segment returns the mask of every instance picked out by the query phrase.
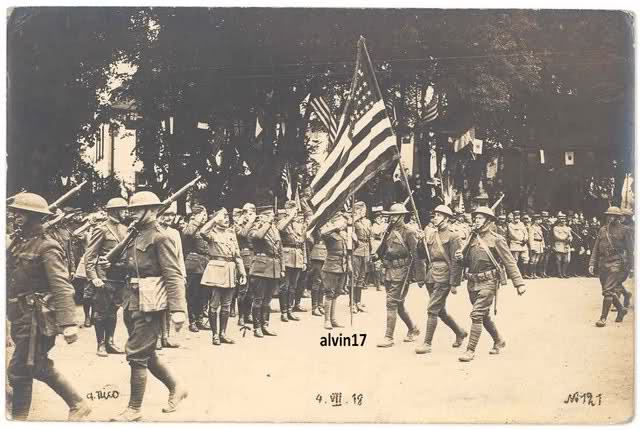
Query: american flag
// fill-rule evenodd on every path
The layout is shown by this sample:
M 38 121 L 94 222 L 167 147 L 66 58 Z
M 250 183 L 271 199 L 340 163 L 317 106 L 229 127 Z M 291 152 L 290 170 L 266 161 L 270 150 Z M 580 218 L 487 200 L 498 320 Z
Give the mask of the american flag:
M 336 137 L 338 133 L 338 123 L 333 115 L 329 106 L 326 102 L 322 96 L 317 96 L 310 99 L 310 104 L 327 130 L 329 135 L 329 139 L 332 145 L 335 141 Z
M 438 107 L 438 100 L 439 98 L 437 94 L 433 94 L 429 103 L 425 106 L 424 115 L 422 119 L 422 123 L 428 123 L 433 121 L 438 118 L 439 114 Z
M 348 100 L 340 123 L 336 146 L 323 162 L 311 185 L 312 197 L 309 202 L 314 213 L 309 223 L 308 233 L 311 234 L 316 226 L 321 226 L 329 220 L 360 187 L 399 158 L 399 153 L 394 135 L 366 48 L 365 40 L 362 36 L 358 43 L 358 51 L 355 71 Z

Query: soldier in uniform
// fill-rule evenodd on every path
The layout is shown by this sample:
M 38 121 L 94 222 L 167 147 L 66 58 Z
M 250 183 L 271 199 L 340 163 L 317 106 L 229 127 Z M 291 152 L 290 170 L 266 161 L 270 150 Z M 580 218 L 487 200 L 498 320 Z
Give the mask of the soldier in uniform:
M 391 347 L 394 343 L 394 333 L 398 314 L 408 328 L 408 333 L 404 341 L 409 342 L 415 341 L 420 331 L 411 318 L 404 304 L 405 299 L 408 292 L 411 271 L 417 256 L 418 235 L 416 231 L 407 227 L 404 221 L 404 216 L 409 213 L 401 202 L 392 205 L 389 211 L 382 213 L 390 216 L 391 231 L 383 245 L 381 255 L 385 269 L 384 284 L 385 282 L 387 317 L 385 338 L 376 346 L 381 347 Z
M 239 290 L 237 286 L 234 290 L 231 303 L 230 313 L 230 317 L 233 318 L 237 317 L 236 308 L 240 308 L 237 306 Z M 235 225 L 241 217 L 244 211 L 240 208 L 233 208 L 231 219 L 232 225 L 230 228 L 235 232 Z M 236 239 L 237 241 L 237 234 Z
M 212 345 L 220 345 L 221 343 L 234 344 L 234 340 L 228 336 L 226 331 L 230 314 L 232 296 L 236 287 L 236 280 L 239 276 L 239 284 L 246 284 L 246 273 L 234 230 L 229 227 L 229 218 L 226 208 L 221 208 L 214 216 L 201 230 L 200 234 L 208 242 L 209 248 L 208 256 L 210 260 L 204 273 L 201 282 L 203 286 L 211 287 L 212 291 L 209 307 L 209 318 L 212 335 Z M 218 309 L 219 311 L 220 324 L 218 326 Z
M 203 311 L 205 307 L 205 303 L 208 299 L 209 289 L 201 287 L 201 279 L 208 262 L 208 244 L 199 234 L 200 229 L 207 221 L 207 213 L 206 208 L 200 205 L 195 205 L 192 210 L 192 214 L 187 224 L 182 231 L 185 241 L 185 250 L 186 256 L 185 263 L 185 267 L 187 274 L 186 282 L 189 323 L 189 331 L 198 333 L 200 329 L 206 330 L 210 329 L 209 325 L 203 323 Z
M 431 219 L 437 229 L 426 234 L 426 242 L 431 260 L 427 274 L 426 285 L 430 297 L 427 312 L 427 323 L 424 343 L 415 349 L 417 354 L 430 353 L 432 341 L 439 318 L 454 332 L 456 338 L 453 347 L 457 348 L 461 346 L 464 339 L 468 334 L 453 319 L 446 310 L 446 300 L 450 292 L 455 295 L 461 282 L 462 272 L 460 264 L 455 258 L 455 254 L 462 246 L 462 242 L 459 237 L 450 227 L 450 221 L 453 216 L 451 209 L 444 205 L 440 205 L 435 208 Z
M 343 327 L 336 319 L 337 298 L 342 293 L 347 281 L 347 274 L 351 272 L 350 264 L 347 251 L 347 247 L 348 235 L 347 231 L 348 223 L 348 218 L 342 211 L 338 211 L 320 230 L 320 236 L 324 242 L 327 254 L 322 269 L 322 283 L 326 299 L 324 305 L 324 328 L 329 330 Z
M 357 240 L 357 246 L 353 252 L 353 277 L 354 287 L 352 301 L 353 305 L 352 313 L 365 312 L 365 307 L 362 303 L 362 291 L 365 286 L 367 272 L 367 268 L 370 264 L 371 252 L 371 222 L 366 218 L 367 212 L 366 203 L 359 201 L 354 204 L 354 229 Z
M 253 258 L 253 250 L 251 242 L 248 237 L 249 232 L 253 225 L 256 219 L 256 209 L 254 204 L 250 203 L 246 203 L 243 207 L 243 212 L 240 218 L 234 223 L 234 227 L 240 249 L 240 254 L 242 258 L 245 270 L 250 270 Z M 254 291 L 251 282 L 251 278 L 247 277 L 246 283 L 238 286 L 238 325 L 242 327 L 245 323 L 249 324 L 253 323 L 251 312 L 251 308 L 254 295 Z
M 506 221 L 506 215 L 502 214 L 497 217 L 496 226 L 496 233 L 504 237 L 506 241 L 508 235 L 508 227 Z
M 68 420 L 80 420 L 91 414 L 91 409 L 83 398 L 59 372 L 47 355 L 54 346 L 57 334 L 62 333 L 68 345 L 78 340 L 78 328 L 75 323 L 74 289 L 71 285 L 62 247 L 50 234 L 44 231 L 42 224 L 43 215 L 51 215 L 46 200 L 37 194 L 24 192 L 16 196 L 8 206 L 15 218 L 16 229 L 13 241 L 7 251 L 7 318 L 11 322 L 10 335 L 15 347 L 7 369 L 8 380 L 13 390 L 11 415 L 14 420 L 27 420 L 31 404 L 33 380 L 37 379 L 47 385 L 64 400 L 69 408 Z
M 373 208 L 372 211 L 374 215 L 374 221 L 371 228 L 371 245 L 372 255 L 377 251 L 380 245 L 387 227 L 384 217 L 381 212 L 383 208 L 379 206 Z M 377 291 L 381 291 L 381 286 L 384 268 L 382 266 L 382 262 L 378 260 L 379 261 L 371 261 L 371 269 L 373 281 Z
M 545 249 L 545 245 L 544 236 L 541 224 L 542 220 L 540 214 L 535 214 L 533 218 L 534 222 L 528 227 L 528 234 L 530 255 L 530 259 L 528 267 L 528 274 L 531 279 L 538 279 L 537 268 L 540 262 Z
M 174 412 L 181 401 L 187 397 L 188 392 L 156 354 L 156 343 L 161 331 L 164 309 L 170 312 L 172 321 L 178 332 L 186 320 L 185 282 L 181 272 L 175 245 L 167 233 L 159 224 L 157 220 L 158 210 L 163 204 L 153 192 L 141 191 L 130 197 L 129 210 L 135 224 L 138 234 L 126 250 L 126 257 L 129 279 L 124 291 L 124 319 L 129 335 L 125 349 L 131 372 L 130 381 L 131 392 L 127 408 L 112 421 L 138 421 L 142 419 L 141 409 L 146 387 L 147 370 L 165 385 L 169 391 L 168 405 L 161 410 L 165 413 Z M 167 293 L 163 295 L 159 292 L 163 289 Z M 155 306 L 146 307 L 150 303 Z
M 526 226 L 520 220 L 520 211 L 513 211 L 513 222 L 508 225 L 508 232 L 509 248 L 516 263 L 523 269 L 519 270 L 524 273 L 524 279 L 528 279 L 529 277 L 524 268 L 526 268 L 529 261 L 528 248 L 528 234 Z
M 247 235 L 253 244 L 254 256 L 250 270 L 251 282 L 254 289 L 254 298 L 252 307 L 254 330 L 254 336 L 260 338 L 267 336 L 277 336 L 276 332 L 269 326 L 270 310 L 270 302 L 276 289 L 285 276 L 285 271 L 280 234 L 274 223 L 274 206 L 262 206 L 257 209 L 258 217 Z
M 567 278 L 569 277 L 566 272 L 570 257 L 571 249 L 571 243 L 573 236 L 570 227 L 566 225 L 566 216 L 561 212 L 559 211 L 557 225 L 554 226 L 552 231 L 553 241 L 553 248 L 555 255 L 558 274 L 559 278 Z
M 313 234 L 307 237 L 307 248 L 311 250 L 308 256 L 308 270 L 307 279 L 310 285 L 312 304 L 312 315 L 317 316 L 321 316 L 325 314 L 324 309 L 324 294 L 322 280 L 322 268 L 326 259 L 327 254 L 327 250 L 324 242 L 321 238 L 319 229 L 315 229 Z M 309 211 L 306 214 L 309 221 L 313 213 Z
M 545 278 L 549 278 L 549 261 L 551 257 L 552 253 L 552 235 L 553 225 L 549 219 L 549 215 L 547 211 L 542 211 L 541 214 L 542 221 L 540 225 L 542 229 L 543 235 L 544 245 L 544 253 L 542 257 L 542 269 L 540 277 Z
M 495 216 L 492 210 L 486 207 L 480 207 L 474 210 L 474 233 L 466 248 L 457 252 L 455 257 L 469 270 L 467 286 L 471 303 L 473 307 L 471 314 L 472 323 L 466 352 L 458 359 L 464 363 L 473 360 L 476 347 L 484 327 L 492 337 L 494 344 L 489 354 L 499 354 L 501 349 L 505 347 L 506 343 L 499 333 L 495 324 L 490 315 L 490 310 L 498 291 L 499 285 L 506 283 L 503 270 L 516 288 L 519 296 L 524 294 L 526 290 L 515 260 L 503 237 L 492 231 L 491 226 L 494 222 Z
M 85 263 L 87 280 L 95 287 L 93 302 L 93 321 L 97 342 L 97 356 L 105 357 L 109 354 L 124 354 L 123 350 L 114 343 L 114 336 L 117 323 L 117 312 L 122 304 L 122 296 L 125 284 L 126 270 L 124 263 L 112 264 L 107 268 L 98 262 L 99 257 L 104 256 L 127 236 L 127 229 L 123 222 L 126 216 L 127 202 L 122 198 L 116 197 L 109 200 L 105 206 L 108 216 L 107 220 L 92 230 L 90 241 L 85 254 Z
M 632 235 L 629 229 L 620 224 L 621 210 L 617 207 L 609 207 L 605 214 L 607 218 L 607 224 L 600 229 L 592 251 L 588 270 L 591 275 L 598 271 L 602 290 L 603 300 L 601 318 L 596 323 L 596 327 L 604 327 L 612 304 L 616 307 L 618 314 L 615 322 L 622 322 L 627 310 L 619 300 L 616 294 L 616 290 L 622 287 L 622 283 L 632 268 L 633 262 L 633 242 Z
M 283 256 L 285 271 L 285 280 L 280 286 L 279 297 L 281 316 L 281 321 L 285 322 L 301 320 L 292 313 L 296 302 L 297 294 L 301 295 L 304 288 L 300 279 L 301 274 L 306 268 L 305 225 L 298 217 L 298 209 L 295 201 L 290 200 L 285 203 L 285 213 L 282 218 L 278 221 L 277 227 L 282 240 Z

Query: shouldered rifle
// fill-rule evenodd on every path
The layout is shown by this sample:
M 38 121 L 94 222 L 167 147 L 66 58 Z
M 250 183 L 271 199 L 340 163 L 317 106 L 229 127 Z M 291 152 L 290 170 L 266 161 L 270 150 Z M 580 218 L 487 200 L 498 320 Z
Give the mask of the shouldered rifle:
M 53 212 L 61 206 L 74 195 L 78 193 L 83 186 L 88 182 L 85 180 L 70 190 L 62 196 L 48 206 L 48 209 Z
M 462 256 L 466 255 L 467 250 L 470 243 L 473 238 L 474 235 L 478 234 L 477 230 L 473 228 L 472 228 L 471 232 L 468 237 L 466 241 L 461 248 Z M 494 211 L 499 205 L 502 201 L 504 199 L 505 195 L 503 192 L 501 196 L 491 207 L 491 210 Z
M 133 222 L 128 229 L 129 231 L 126 237 L 119 243 L 108 253 L 104 256 L 108 261 L 112 263 L 120 259 L 123 253 L 137 236 L 139 232 L 137 228 L 138 222 Z M 162 205 L 158 211 L 158 215 L 164 213 L 170 206 L 174 202 L 183 195 L 201 179 L 200 174 L 194 179 L 188 183 L 168 198 L 162 202 Z M 144 215 L 143 217 L 140 219 L 144 219 Z

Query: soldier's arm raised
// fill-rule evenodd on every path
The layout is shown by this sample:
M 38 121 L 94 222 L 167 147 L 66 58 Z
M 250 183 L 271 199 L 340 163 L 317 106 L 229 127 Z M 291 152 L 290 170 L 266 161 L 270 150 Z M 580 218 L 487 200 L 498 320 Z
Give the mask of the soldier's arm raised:
M 248 237 L 251 239 L 258 239 L 262 240 L 265 236 L 271 227 L 271 224 L 266 222 L 255 222 L 252 228 L 249 232 Z
M 291 222 L 295 217 L 297 213 L 292 213 L 288 214 L 282 219 L 277 223 L 277 227 L 278 231 L 283 231 Z

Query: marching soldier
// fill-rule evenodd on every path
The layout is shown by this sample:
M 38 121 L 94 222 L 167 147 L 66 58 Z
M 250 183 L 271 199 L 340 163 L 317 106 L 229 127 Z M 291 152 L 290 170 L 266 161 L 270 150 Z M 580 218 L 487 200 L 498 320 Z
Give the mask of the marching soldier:
M 387 224 L 382 213 L 382 206 L 373 207 L 372 211 L 374 215 L 374 221 L 371 228 L 371 239 L 372 245 L 371 244 L 372 254 L 376 252 L 381 244 L 385 232 L 387 227 Z M 381 261 L 373 261 L 373 258 L 371 262 L 371 269 L 373 281 L 377 291 L 381 291 L 381 283 L 384 269 Z
M 228 323 L 233 292 L 236 287 L 236 280 L 239 273 L 239 284 L 246 284 L 246 273 L 234 230 L 229 228 L 229 217 L 226 209 L 222 207 L 202 229 L 200 234 L 209 243 L 209 262 L 202 278 L 201 285 L 213 288 L 209 305 L 209 318 L 211 330 L 213 334 L 212 339 L 213 345 L 220 345 L 221 343 L 234 344 L 234 340 L 227 335 L 226 331 Z M 218 326 L 218 308 L 219 310 L 220 323 Z
M 123 222 L 127 212 L 127 202 L 122 198 L 115 197 L 109 200 L 105 207 L 108 217 L 106 221 L 92 230 L 90 241 L 85 254 L 85 264 L 87 280 L 95 287 L 93 302 L 93 321 L 97 342 L 97 356 L 105 357 L 109 354 L 124 354 L 123 350 L 114 344 L 114 336 L 117 323 L 117 311 L 121 306 L 126 274 L 126 269 L 123 262 L 111 265 L 107 268 L 98 262 L 99 257 L 104 256 L 127 236 L 127 229 Z
M 249 232 L 253 225 L 256 219 L 256 209 L 254 204 L 250 203 L 246 203 L 243 207 L 243 213 L 238 221 L 234 223 L 234 227 L 240 249 L 240 254 L 242 258 L 245 270 L 250 269 L 253 259 L 253 251 L 251 242 L 248 237 Z M 251 312 L 251 308 L 254 295 L 254 291 L 251 282 L 251 277 L 247 277 L 246 284 L 241 284 L 238 288 L 238 326 L 244 326 L 245 322 L 249 324 L 253 323 Z
M 509 247 L 513 257 L 517 264 L 524 269 L 520 270 L 524 273 L 523 279 L 527 279 L 529 278 L 524 268 L 526 268 L 529 261 L 528 248 L 528 234 L 526 226 L 520 220 L 520 211 L 513 211 L 513 222 L 508 225 L 508 233 Z
M 131 392 L 127 408 L 112 421 L 138 421 L 142 419 L 141 409 L 146 387 L 147 369 L 169 389 L 168 405 L 161 410 L 165 413 L 174 412 L 181 401 L 187 397 L 188 392 L 156 354 L 156 343 L 161 331 L 164 310 L 171 312 L 171 319 L 178 332 L 186 319 L 185 286 L 179 263 L 175 245 L 169 236 L 156 220 L 162 203 L 154 193 L 147 191 L 141 191 L 132 196 L 129 203 L 129 211 L 139 233 L 126 250 L 126 257 L 129 279 L 125 288 L 124 301 L 124 319 L 129 335 L 125 349 L 131 372 L 130 381 Z
M 361 302 L 362 298 L 362 290 L 365 286 L 367 268 L 370 263 L 371 251 L 371 223 L 366 217 L 367 212 L 366 203 L 359 201 L 354 204 L 354 228 L 357 239 L 357 246 L 353 252 L 353 268 L 354 296 L 352 299 L 354 309 L 351 311 L 355 312 L 365 312 L 364 306 Z
M 386 292 L 386 303 L 387 313 L 386 332 L 383 341 L 377 344 L 378 347 L 391 347 L 394 343 L 393 335 L 398 314 L 407 326 L 408 333 L 404 341 L 413 342 L 421 332 L 411 318 L 404 304 L 408 291 L 412 267 L 417 255 L 418 236 L 416 231 L 407 227 L 404 221 L 405 215 L 409 213 L 401 202 L 392 205 L 389 211 L 382 213 L 390 216 L 390 232 L 382 246 L 381 254 L 385 271 L 384 281 Z
M 207 221 L 207 213 L 206 208 L 200 205 L 195 205 L 192 210 L 192 214 L 187 224 L 182 230 L 185 240 L 185 250 L 186 254 L 185 267 L 187 274 L 186 282 L 187 288 L 186 294 L 187 298 L 189 322 L 189 331 L 198 333 L 200 329 L 206 330 L 210 329 L 209 325 L 203 323 L 203 311 L 208 300 L 207 295 L 211 292 L 201 286 L 201 279 L 208 262 L 208 244 L 199 234 L 200 229 Z
M 588 270 L 591 275 L 598 271 L 602 290 L 603 300 L 601 318 L 596 323 L 596 327 L 604 327 L 612 304 L 617 308 L 617 315 L 616 322 L 622 322 L 627 310 L 616 296 L 616 292 L 622 285 L 633 265 L 633 243 L 632 234 L 629 229 L 620 224 L 621 212 L 618 207 L 609 207 L 605 214 L 607 218 L 607 225 L 603 226 L 598 233 L 595 244 L 592 251 Z
M 506 270 L 506 276 L 511 279 L 519 295 L 524 294 L 526 290 L 515 260 L 503 237 L 490 230 L 495 220 L 495 216 L 492 209 L 485 207 L 480 207 L 474 210 L 474 233 L 466 248 L 458 251 L 455 256 L 469 270 L 467 287 L 473 308 L 471 314 L 472 324 L 466 351 L 458 360 L 466 363 L 473 360 L 476 347 L 484 327 L 492 337 L 494 344 L 489 354 L 499 354 L 501 349 L 505 347 L 506 343 L 499 333 L 495 324 L 490 315 L 490 309 L 496 297 L 499 286 L 506 283 L 506 278 L 503 270 Z
M 337 322 L 335 314 L 337 305 L 337 299 L 346 285 L 347 281 L 347 275 L 351 270 L 350 264 L 347 252 L 347 247 L 348 235 L 347 231 L 348 223 L 348 218 L 342 211 L 338 211 L 320 230 L 320 235 L 325 245 L 327 254 L 322 269 L 322 283 L 326 299 L 324 303 L 324 328 L 328 330 L 344 327 Z
M 260 338 L 267 336 L 277 336 L 276 332 L 269 326 L 270 310 L 270 302 L 274 292 L 285 275 L 285 271 L 280 234 L 274 223 L 274 206 L 262 206 L 257 209 L 258 217 L 247 235 L 253 244 L 254 256 L 250 271 L 251 280 L 254 290 L 254 298 L 252 307 L 254 330 L 254 336 Z
M 554 226 L 552 230 L 553 242 L 554 243 L 553 248 L 555 255 L 558 274 L 559 278 L 567 278 L 569 277 L 566 272 L 570 257 L 572 236 L 571 228 L 565 224 L 566 220 L 566 216 L 561 212 L 559 211 L 557 225 Z
M 62 247 L 51 235 L 43 230 L 42 219 L 44 215 L 51 215 L 46 200 L 39 195 L 25 192 L 16 196 L 8 206 L 14 216 L 17 230 L 13 242 L 7 251 L 7 317 L 11 324 L 11 335 L 15 348 L 7 369 L 8 380 L 13 390 L 12 418 L 16 420 L 27 420 L 31 404 L 33 380 L 37 379 L 45 383 L 66 402 L 69 408 L 68 420 L 81 420 L 92 412 L 83 398 L 57 370 L 47 353 L 54 347 L 57 334 L 62 333 L 68 345 L 78 340 L 78 328 L 75 323 L 74 289 L 71 285 Z
M 538 279 L 537 272 L 537 267 L 544 252 L 545 246 L 544 237 L 541 222 L 541 217 L 539 214 L 535 214 L 533 218 L 535 222 L 529 226 L 528 231 L 530 258 L 528 268 L 528 274 L 531 279 Z
M 281 316 L 281 321 L 285 322 L 292 321 L 299 321 L 300 319 L 293 314 L 294 306 L 299 305 L 299 299 L 296 304 L 297 294 L 301 296 L 304 287 L 300 279 L 301 274 L 306 268 L 305 225 L 298 217 L 298 209 L 295 201 L 290 200 L 285 203 L 285 213 L 278 223 L 277 227 L 281 237 L 283 250 L 285 271 L 285 281 L 280 286 L 279 297 Z
M 456 337 L 453 347 L 458 349 L 468 334 L 460 327 L 446 311 L 446 300 L 450 292 L 455 295 L 461 282 L 462 272 L 459 262 L 455 258 L 455 253 L 463 246 L 459 237 L 450 227 L 450 220 L 454 217 L 451 209 L 444 205 L 440 205 L 435 208 L 431 219 L 437 230 L 426 234 L 426 242 L 431 260 L 427 274 L 426 287 L 430 297 L 427 312 L 428 313 L 425 338 L 424 343 L 415 349 L 417 354 L 430 353 L 432 341 L 439 318 L 453 331 Z

